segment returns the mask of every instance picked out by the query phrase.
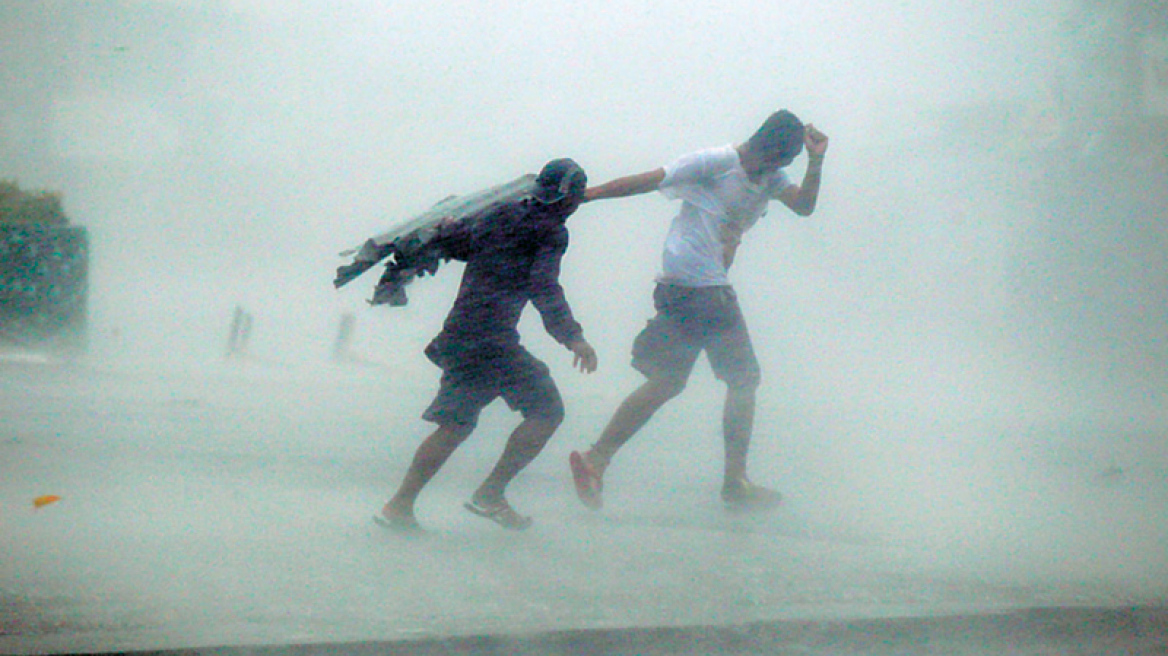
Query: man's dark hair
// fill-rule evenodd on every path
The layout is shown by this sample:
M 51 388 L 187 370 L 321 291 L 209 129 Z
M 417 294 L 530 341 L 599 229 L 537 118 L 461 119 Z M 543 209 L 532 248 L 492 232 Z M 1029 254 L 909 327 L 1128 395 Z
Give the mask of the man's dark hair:
M 804 124 L 791 112 L 785 109 L 773 113 L 747 142 L 750 148 L 756 152 L 763 153 L 775 152 L 781 157 L 796 156 L 802 151 L 804 135 Z

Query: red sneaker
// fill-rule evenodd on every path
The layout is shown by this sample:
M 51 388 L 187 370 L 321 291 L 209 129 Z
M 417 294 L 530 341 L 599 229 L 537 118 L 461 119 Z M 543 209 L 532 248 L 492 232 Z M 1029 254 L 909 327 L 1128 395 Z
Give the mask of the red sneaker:
M 590 463 L 585 455 L 574 451 L 570 455 L 569 462 L 577 495 L 582 503 L 591 510 L 600 510 L 603 506 L 603 500 L 602 496 L 603 482 L 601 476 Z

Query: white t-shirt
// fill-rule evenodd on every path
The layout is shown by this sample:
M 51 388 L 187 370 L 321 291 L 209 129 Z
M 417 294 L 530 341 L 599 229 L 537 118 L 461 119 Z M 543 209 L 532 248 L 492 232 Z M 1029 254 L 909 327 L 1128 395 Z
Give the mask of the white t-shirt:
M 665 242 L 662 273 L 657 278 L 658 282 L 694 287 L 729 285 L 725 255 L 728 245 L 732 251 L 744 233 L 765 214 L 769 200 L 777 199 L 781 191 L 792 184 L 782 168 L 761 178 L 757 184 L 751 181 L 742 166 L 736 148 L 730 145 L 698 151 L 685 155 L 665 167 L 665 176 L 658 189 L 668 198 L 682 200 L 681 210 L 674 218 Z

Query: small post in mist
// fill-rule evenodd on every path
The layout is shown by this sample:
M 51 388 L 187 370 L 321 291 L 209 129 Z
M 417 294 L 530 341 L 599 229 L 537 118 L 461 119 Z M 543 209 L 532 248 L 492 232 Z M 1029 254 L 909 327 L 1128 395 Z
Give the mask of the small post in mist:
M 246 356 L 253 322 L 252 316 L 238 304 L 234 310 L 229 332 L 226 357 L 230 359 Z
M 355 331 L 356 317 L 352 312 L 346 312 L 341 317 L 336 338 L 334 343 L 332 356 L 334 362 L 348 362 L 354 359 L 351 351 L 351 347 Z

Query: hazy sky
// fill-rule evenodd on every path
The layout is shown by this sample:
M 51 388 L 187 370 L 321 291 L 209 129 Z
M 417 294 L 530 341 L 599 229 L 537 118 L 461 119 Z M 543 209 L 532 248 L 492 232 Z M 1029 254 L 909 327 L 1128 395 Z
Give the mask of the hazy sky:
M 823 343 L 845 342 L 857 327 L 849 313 L 970 319 L 1009 307 L 1008 270 L 1035 221 L 1033 209 L 1011 205 L 1009 189 L 985 193 L 1002 164 L 947 145 L 943 118 L 974 107 L 976 139 L 1013 145 L 1025 126 L 985 129 L 1012 107 L 1022 116 L 1049 103 L 1051 82 L 1074 62 L 1063 39 L 1072 3 L 1031 0 L 986 3 L 967 0 L 726 2 L 358 1 L 320 3 L 258 0 L 76 3 L 4 1 L 8 93 L 0 95 L 0 136 L 8 171 L 26 187 L 61 189 L 68 213 L 94 235 L 92 314 L 95 344 L 110 336 L 216 351 L 236 303 L 257 314 L 257 341 L 276 352 L 326 353 L 340 312 L 357 311 L 378 337 L 417 351 L 438 325 L 458 276 L 424 282 L 407 311 L 364 308 L 376 272 L 338 292 L 330 285 L 337 252 L 452 193 L 465 193 L 534 170 L 551 157 L 574 156 L 596 181 L 656 167 L 689 150 L 742 140 L 773 110 L 785 106 L 832 137 L 820 209 L 811 221 L 800 221 L 777 206 L 747 239 L 734 276 L 751 313 L 782 306 L 794 322 L 833 318 L 843 332 Z M 625 362 L 628 342 L 646 316 L 662 238 L 675 207 L 655 196 L 585 207 L 572 221 L 574 245 L 565 266 L 565 283 L 582 321 L 614 364 Z M 755 331 L 825 338 L 760 315 Z M 1109 44 L 1105 19 L 1078 34 Z

